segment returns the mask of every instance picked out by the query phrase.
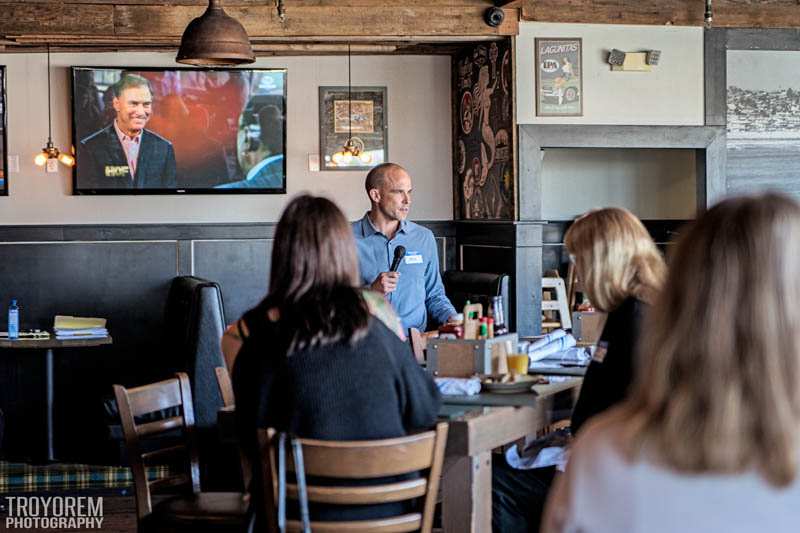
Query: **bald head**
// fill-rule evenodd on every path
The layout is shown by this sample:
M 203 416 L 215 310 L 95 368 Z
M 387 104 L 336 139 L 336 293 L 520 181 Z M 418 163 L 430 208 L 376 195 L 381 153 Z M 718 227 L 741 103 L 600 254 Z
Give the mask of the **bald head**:
M 377 219 L 396 222 L 404 220 L 408 215 L 411 202 L 412 184 L 410 175 L 402 166 L 392 163 L 384 163 L 373 168 L 366 177 L 365 187 L 371 203 L 371 211 L 374 223 Z
M 399 172 L 407 173 L 407 171 L 401 166 L 395 163 L 386 162 L 376 166 L 367 174 L 365 182 L 365 188 L 368 195 L 372 189 L 380 189 L 383 187 L 390 175 L 396 174 Z

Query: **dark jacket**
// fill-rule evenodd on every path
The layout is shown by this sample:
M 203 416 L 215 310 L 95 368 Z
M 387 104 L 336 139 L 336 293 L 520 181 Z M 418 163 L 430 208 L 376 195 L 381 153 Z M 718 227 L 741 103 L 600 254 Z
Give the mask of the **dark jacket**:
M 641 328 L 641 322 L 647 305 L 631 296 L 616 309 L 609 314 L 592 361 L 587 369 L 579 397 L 572 415 L 571 424 L 572 433 L 576 434 L 586 420 L 620 402 L 626 397 L 633 378 L 634 368 L 634 355 Z
M 77 189 L 141 189 L 145 188 L 172 189 L 176 187 L 176 161 L 172 143 L 149 130 L 143 130 L 134 179 L 131 176 L 125 153 L 112 123 L 106 127 L 83 139 L 79 144 L 76 157 L 77 173 Z
M 259 463 L 256 429 L 271 427 L 281 430 L 289 430 L 301 437 L 329 440 L 358 440 L 381 439 L 403 436 L 413 429 L 430 427 L 435 423 L 440 405 L 440 395 L 433 380 L 417 363 L 406 344 L 402 341 L 378 319 L 371 316 L 367 335 L 352 345 L 340 342 L 297 352 L 287 357 L 277 345 L 278 325 L 266 320 L 264 310 L 258 307 L 244 316 L 249 333 L 236 359 L 233 370 L 233 383 L 236 402 L 237 428 L 241 445 L 246 454 Z M 312 507 L 312 519 L 363 519 L 405 511 L 402 505 L 385 504 L 380 506 L 316 506 Z

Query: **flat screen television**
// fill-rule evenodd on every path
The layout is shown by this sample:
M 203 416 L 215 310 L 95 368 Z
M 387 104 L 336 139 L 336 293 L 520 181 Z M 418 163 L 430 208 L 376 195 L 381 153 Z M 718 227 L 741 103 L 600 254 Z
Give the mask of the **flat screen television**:
M 73 194 L 189 194 L 286 193 L 286 69 L 221 69 L 72 67 L 72 120 L 76 162 L 73 175 Z

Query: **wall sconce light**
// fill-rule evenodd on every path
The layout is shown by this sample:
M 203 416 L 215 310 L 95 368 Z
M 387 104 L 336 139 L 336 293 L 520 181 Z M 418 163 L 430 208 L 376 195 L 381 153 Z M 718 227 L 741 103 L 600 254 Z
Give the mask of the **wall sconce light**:
M 657 65 L 660 59 L 661 50 L 651 50 L 644 52 L 626 52 L 616 49 L 612 49 L 609 53 L 607 61 L 611 66 L 612 71 L 629 71 L 648 72 L 653 69 L 650 67 Z
M 37 166 L 43 166 L 48 165 L 48 172 L 55 172 L 59 161 L 66 166 L 71 167 L 75 164 L 75 160 L 74 156 L 67 152 L 60 151 L 52 142 L 52 125 L 51 102 L 51 89 L 50 72 L 51 68 L 50 57 L 50 46 L 48 42 L 47 47 L 47 68 L 48 106 L 48 140 L 40 153 L 35 156 L 34 161 Z
M 255 57 L 247 34 L 241 23 L 227 14 L 217 0 L 209 0 L 208 8 L 201 16 L 192 20 L 187 26 L 182 36 L 179 50 L 175 62 L 197 66 L 216 66 L 245 64 L 255 62 Z

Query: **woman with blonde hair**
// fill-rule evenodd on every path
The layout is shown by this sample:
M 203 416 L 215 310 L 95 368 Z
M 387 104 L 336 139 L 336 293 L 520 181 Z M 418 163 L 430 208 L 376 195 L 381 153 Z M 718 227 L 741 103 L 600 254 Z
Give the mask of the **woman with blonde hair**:
M 624 208 L 606 208 L 587 213 L 574 222 L 565 235 L 565 245 L 574 261 L 577 274 L 589 299 L 598 310 L 609 314 L 592 360 L 587 371 L 581 393 L 573 413 L 571 425 L 574 435 L 588 418 L 601 412 L 624 399 L 632 380 L 634 354 L 642 318 L 646 309 L 660 291 L 666 271 L 664 260 L 641 221 Z
M 639 367 L 629 400 L 591 422 L 577 438 L 566 474 L 555 488 L 545 517 L 546 532 L 705 532 L 796 531 L 800 522 L 800 483 L 797 479 L 800 450 L 800 294 L 800 204 L 776 193 L 725 200 L 703 215 L 679 242 L 664 290 L 647 321 L 640 353 L 648 362 Z
M 663 258 L 642 223 L 626 209 L 608 208 L 590 212 L 578 218 L 565 234 L 565 244 L 572 257 L 584 290 L 596 308 L 609 314 L 593 360 L 588 368 L 571 423 L 573 433 L 577 432 L 585 420 L 619 402 L 625 397 L 633 375 L 633 354 L 638 338 L 642 315 L 660 289 L 666 270 Z M 545 499 L 555 473 L 553 466 L 523 470 L 516 469 L 504 461 L 494 461 L 493 466 L 493 529 L 505 533 L 528 533 L 538 531 Z

